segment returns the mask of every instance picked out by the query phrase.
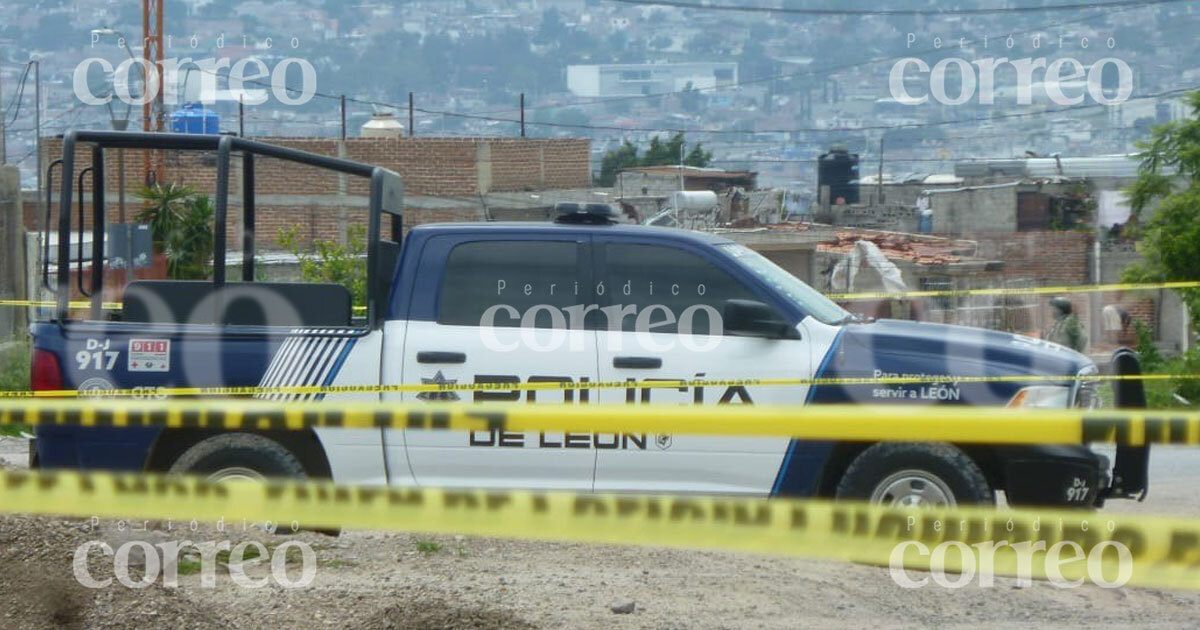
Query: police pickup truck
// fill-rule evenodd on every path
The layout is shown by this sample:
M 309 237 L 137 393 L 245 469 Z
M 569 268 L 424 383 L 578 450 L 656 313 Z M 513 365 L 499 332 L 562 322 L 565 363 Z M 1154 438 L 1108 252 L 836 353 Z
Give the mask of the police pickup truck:
M 615 223 L 607 206 L 567 204 L 554 223 L 423 224 L 401 235 L 402 181 L 385 169 L 232 137 L 80 131 L 66 134 L 59 182 L 57 268 L 43 281 L 58 299 L 53 319 L 32 326 L 34 388 L 86 390 L 223 386 L 280 387 L 488 382 L 489 390 L 317 395 L 264 394 L 274 400 L 491 401 L 563 405 L 644 404 L 699 405 L 867 403 L 983 405 L 1062 408 L 1093 405 L 1098 395 L 1085 377 L 1098 371 L 1088 358 L 1064 347 L 1012 334 L 954 326 L 856 317 L 759 254 L 720 235 Z M 581 491 L 851 497 L 894 505 L 947 505 L 992 502 L 1000 490 L 1012 504 L 1095 506 L 1108 497 L 1138 494 L 1145 478 L 1114 488 L 1108 459 L 1084 447 L 832 442 L 763 438 L 627 433 L 317 429 L 310 432 L 218 432 L 195 429 L 41 427 L 31 456 L 39 467 L 187 472 L 217 480 L 265 476 L 330 477 L 340 483 Z M 121 311 L 107 314 L 100 301 L 104 263 L 104 151 L 115 147 L 215 152 L 217 176 L 213 281 L 134 281 L 125 288 Z M 253 160 L 264 156 L 368 179 L 368 308 L 359 314 L 343 285 L 255 282 Z M 93 302 L 87 315 L 71 310 L 71 208 L 76 156 L 90 150 L 94 183 L 92 274 L 73 278 Z M 917 376 L 1063 376 L 1061 381 L 786 386 L 637 387 L 654 379 L 793 379 Z M 230 159 L 241 157 L 241 282 L 227 279 L 226 260 Z M 502 387 L 541 381 L 630 383 L 628 388 L 522 390 Z

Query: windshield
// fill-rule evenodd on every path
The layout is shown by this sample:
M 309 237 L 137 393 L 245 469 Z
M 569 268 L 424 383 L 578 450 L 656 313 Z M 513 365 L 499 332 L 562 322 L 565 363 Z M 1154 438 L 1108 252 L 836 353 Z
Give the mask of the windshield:
M 826 324 L 837 324 L 845 321 L 850 317 L 850 313 L 811 287 L 764 256 L 740 244 L 729 243 L 717 246 L 723 251 L 733 257 L 743 267 L 751 272 L 794 303 L 806 313 Z

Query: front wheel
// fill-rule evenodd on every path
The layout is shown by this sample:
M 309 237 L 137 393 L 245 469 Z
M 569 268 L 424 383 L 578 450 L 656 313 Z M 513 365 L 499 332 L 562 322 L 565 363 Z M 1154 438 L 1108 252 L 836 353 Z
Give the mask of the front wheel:
M 995 495 L 983 472 L 975 462 L 962 451 L 953 445 L 940 443 L 879 443 L 868 448 L 856 457 L 847 468 L 837 487 L 836 498 L 863 500 L 889 507 L 951 507 L 962 504 L 994 504 Z

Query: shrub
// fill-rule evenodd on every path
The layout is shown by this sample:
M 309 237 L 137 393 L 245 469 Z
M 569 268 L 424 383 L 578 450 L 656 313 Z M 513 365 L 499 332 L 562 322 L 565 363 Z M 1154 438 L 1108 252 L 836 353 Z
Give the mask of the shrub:
M 299 232 L 296 228 L 284 228 L 279 231 L 278 240 L 281 245 L 289 250 L 299 261 L 301 277 L 307 282 L 327 282 L 341 284 L 347 287 L 356 306 L 365 306 L 367 297 L 366 230 L 363 225 L 353 225 L 347 231 L 347 244 L 343 246 L 335 241 L 313 239 L 311 252 L 304 250 Z

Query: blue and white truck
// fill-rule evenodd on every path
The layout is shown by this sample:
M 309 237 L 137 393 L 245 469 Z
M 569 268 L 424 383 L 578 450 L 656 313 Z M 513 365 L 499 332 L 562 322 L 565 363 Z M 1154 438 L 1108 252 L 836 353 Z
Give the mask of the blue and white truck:
M 1011 334 L 954 326 L 856 317 L 751 249 L 714 234 L 614 223 L 607 206 L 565 205 L 554 223 L 431 224 L 401 232 L 402 183 L 386 169 L 231 137 L 79 131 L 65 134 L 58 205 L 58 260 L 54 281 L 45 279 L 58 298 L 54 318 L 32 325 L 35 389 L 109 389 L 242 386 L 277 387 L 489 382 L 487 390 L 407 393 L 267 394 L 273 400 L 482 401 L 561 405 L 644 404 L 690 405 L 872 403 L 1070 408 L 1096 402 L 1095 363 L 1065 347 Z M 317 429 L 306 432 L 224 432 L 196 429 L 39 427 L 31 456 L 36 467 L 186 472 L 218 479 L 276 476 L 330 478 L 340 483 L 581 491 L 851 497 L 893 505 L 946 505 L 993 502 L 1000 490 L 1017 505 L 1097 506 L 1107 498 L 1137 496 L 1146 489 L 1143 471 L 1113 473 L 1108 458 L 1084 447 L 798 441 L 778 438 L 564 432 L 446 431 L 386 429 Z M 126 286 L 121 311 L 106 314 L 99 299 L 104 263 L 103 152 L 117 147 L 207 151 L 217 155 L 216 246 L 212 282 L 136 281 Z M 369 179 L 367 310 L 355 311 L 343 285 L 255 282 L 253 164 L 262 155 Z M 94 181 L 92 304 L 86 315 L 70 310 L 73 156 L 90 149 Z M 898 376 L 933 377 L 1030 376 L 1030 381 L 649 388 L 637 385 L 657 379 L 791 379 Z M 226 277 L 226 245 L 232 156 L 242 158 L 242 263 L 240 282 Z M 541 381 L 630 383 L 626 388 L 523 390 L 502 387 Z

